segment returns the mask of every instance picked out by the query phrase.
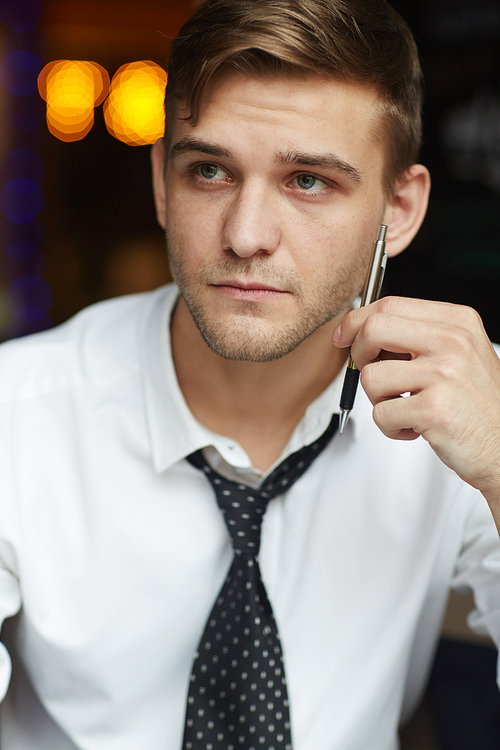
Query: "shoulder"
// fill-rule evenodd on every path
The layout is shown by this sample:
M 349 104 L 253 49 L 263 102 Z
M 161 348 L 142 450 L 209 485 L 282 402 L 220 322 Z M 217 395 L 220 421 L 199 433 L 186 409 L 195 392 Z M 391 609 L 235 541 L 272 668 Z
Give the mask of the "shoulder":
M 173 289 L 169 285 L 152 292 L 125 296 L 97 303 L 81 311 L 68 321 L 53 329 L 6 342 L 0 346 L 0 403 L 30 399 L 49 394 L 57 390 L 86 382 L 92 382 L 97 385 L 112 384 L 113 379 L 121 378 L 137 370 L 139 366 L 139 346 L 144 318 L 159 306 L 163 309 Z

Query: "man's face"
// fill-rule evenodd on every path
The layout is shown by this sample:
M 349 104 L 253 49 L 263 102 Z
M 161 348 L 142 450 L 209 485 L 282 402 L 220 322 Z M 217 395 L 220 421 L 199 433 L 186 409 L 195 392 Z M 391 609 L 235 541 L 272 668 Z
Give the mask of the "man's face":
M 323 324 L 344 312 L 362 288 L 370 255 L 385 208 L 382 190 L 383 148 L 375 140 L 376 95 L 360 86 L 314 77 L 302 80 L 249 78 L 235 73 L 217 82 L 205 96 L 197 126 L 177 118 L 173 126 L 163 203 L 168 251 L 172 273 L 182 295 L 175 315 L 191 315 L 209 348 L 225 358 L 259 362 L 269 361 L 286 355 Z

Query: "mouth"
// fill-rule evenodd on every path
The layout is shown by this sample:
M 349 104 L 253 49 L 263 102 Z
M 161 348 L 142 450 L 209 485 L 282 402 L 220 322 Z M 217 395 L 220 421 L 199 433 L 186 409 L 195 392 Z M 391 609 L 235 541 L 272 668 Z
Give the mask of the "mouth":
M 259 300 L 268 299 L 290 293 L 286 290 L 280 289 L 258 281 L 253 282 L 249 281 L 244 282 L 235 280 L 224 280 L 210 285 L 225 295 L 236 299 Z
M 258 290 L 276 292 L 282 292 L 286 290 L 284 290 L 273 287 L 262 282 L 242 282 L 234 280 L 226 280 L 212 284 L 215 286 L 222 286 L 233 287 L 237 289 L 248 290 Z

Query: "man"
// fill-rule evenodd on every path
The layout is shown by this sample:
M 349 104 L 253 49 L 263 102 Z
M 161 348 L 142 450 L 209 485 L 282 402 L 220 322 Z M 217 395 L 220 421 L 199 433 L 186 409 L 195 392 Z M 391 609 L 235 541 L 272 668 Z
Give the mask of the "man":
M 429 172 L 418 163 L 420 74 L 416 49 L 405 23 L 381 0 L 214 0 L 204 4 L 175 41 L 169 69 L 166 135 L 152 150 L 156 206 L 177 287 L 102 303 L 53 331 L 2 347 L 2 491 L 0 605 L 7 620 L 5 638 L 15 664 L 2 716 L 2 749 L 28 750 L 283 748 L 298 750 L 395 750 L 399 722 L 411 713 L 424 687 L 450 585 L 475 589 L 474 625 L 500 640 L 500 547 L 492 517 L 499 519 L 500 364 L 475 312 L 443 303 L 391 298 L 354 310 L 380 224 L 386 224 L 389 258 L 406 249 L 422 222 L 429 192 Z M 333 434 L 348 347 L 361 373 L 362 387 L 344 434 Z M 10 661 L 2 653 L 2 686 L 7 689 Z M 263 525 L 249 510 L 258 497 Z

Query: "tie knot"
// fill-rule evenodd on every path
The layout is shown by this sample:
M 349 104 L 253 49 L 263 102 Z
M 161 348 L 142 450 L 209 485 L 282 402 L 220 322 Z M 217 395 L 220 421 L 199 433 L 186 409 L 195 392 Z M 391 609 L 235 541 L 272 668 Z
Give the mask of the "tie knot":
M 238 484 L 224 478 L 211 469 L 204 461 L 202 469 L 213 486 L 219 506 L 221 510 L 232 540 L 234 550 L 236 554 L 246 554 L 254 557 L 258 554 L 262 521 L 269 499 L 266 495 L 243 484 Z
M 218 474 L 209 466 L 204 458 L 201 449 L 188 456 L 187 460 L 194 466 L 204 472 L 213 487 L 231 537 L 236 555 L 246 554 L 256 557 L 259 551 L 262 520 L 268 503 L 271 499 L 287 491 L 304 473 L 333 437 L 338 425 L 338 415 L 334 414 L 327 430 L 313 443 L 305 446 L 290 456 L 275 468 L 258 489 L 254 490 L 248 486 L 231 481 Z

